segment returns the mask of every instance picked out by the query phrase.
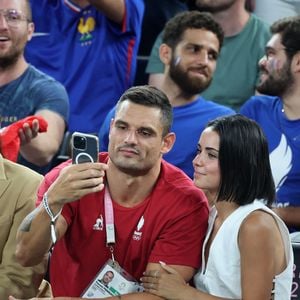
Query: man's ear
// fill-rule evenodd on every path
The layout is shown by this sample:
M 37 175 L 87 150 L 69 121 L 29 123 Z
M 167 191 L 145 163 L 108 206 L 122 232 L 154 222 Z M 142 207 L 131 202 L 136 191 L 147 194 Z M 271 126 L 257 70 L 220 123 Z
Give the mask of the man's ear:
M 112 118 L 110 122 L 109 131 L 109 138 L 110 140 L 110 135 L 114 122 L 114 118 Z
M 27 25 L 27 41 L 30 41 L 32 38 L 35 28 L 34 24 L 33 22 L 29 22 Z
M 170 132 L 164 137 L 162 143 L 161 154 L 165 154 L 169 152 L 172 148 L 176 140 L 176 136 L 174 132 Z
M 292 66 L 294 70 L 295 73 L 300 73 L 300 51 L 298 51 L 294 56 L 292 62 Z
M 172 50 L 167 44 L 163 43 L 160 46 L 159 50 L 159 54 L 160 58 L 164 65 L 169 65 L 171 61 L 172 55 Z

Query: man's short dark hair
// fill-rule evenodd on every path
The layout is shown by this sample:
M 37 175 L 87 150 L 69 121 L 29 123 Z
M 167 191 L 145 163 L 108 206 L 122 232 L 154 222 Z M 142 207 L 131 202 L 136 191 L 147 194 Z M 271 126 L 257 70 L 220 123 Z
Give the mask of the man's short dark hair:
M 177 45 L 182 39 L 184 32 L 188 29 L 203 29 L 211 32 L 215 34 L 219 41 L 219 49 L 223 45 L 224 34 L 223 30 L 219 24 L 213 19 L 210 13 L 201 12 L 197 11 L 187 11 L 178 14 L 169 20 L 166 24 L 164 28 L 162 39 L 163 42 L 174 50 Z
M 270 28 L 272 34 L 280 34 L 281 36 L 281 42 L 284 46 L 288 57 L 291 58 L 295 55 L 294 54 L 300 50 L 300 16 L 297 16 L 293 17 L 288 17 L 280 19 L 272 24 Z
M 119 109 L 122 102 L 127 100 L 136 104 L 161 109 L 161 120 L 163 127 L 163 136 L 169 133 L 172 125 L 173 119 L 173 110 L 168 98 L 165 93 L 153 86 L 146 85 L 142 86 L 137 86 L 129 88 L 121 97 L 118 102 L 116 108 L 116 114 Z
M 220 117 L 210 122 L 206 125 L 219 135 L 220 142 L 219 149 L 219 161 L 221 180 L 217 201 L 233 201 L 239 205 L 243 205 L 251 203 L 256 199 L 265 199 L 270 206 L 274 200 L 275 194 L 275 189 L 269 159 L 268 142 L 261 128 L 255 121 L 251 120 L 244 116 L 238 114 L 230 116 Z

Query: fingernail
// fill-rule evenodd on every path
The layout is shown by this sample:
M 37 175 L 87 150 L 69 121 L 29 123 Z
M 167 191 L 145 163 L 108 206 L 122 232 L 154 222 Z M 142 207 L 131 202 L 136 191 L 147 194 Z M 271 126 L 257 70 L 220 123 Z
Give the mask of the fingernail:
M 161 261 L 159 261 L 160 265 L 164 265 L 165 267 L 166 263 L 162 261 Z

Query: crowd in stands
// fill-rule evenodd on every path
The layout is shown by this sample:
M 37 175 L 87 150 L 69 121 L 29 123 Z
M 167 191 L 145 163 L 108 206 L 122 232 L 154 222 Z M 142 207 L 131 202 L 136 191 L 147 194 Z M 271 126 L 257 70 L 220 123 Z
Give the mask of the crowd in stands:
M 291 234 L 300 230 L 300 0 L 65 0 L 0 0 L 0 299 L 18 300 L 50 298 L 60 300 L 94 298 L 134 300 L 179 299 L 264 299 L 287 300 L 294 296 L 292 286 L 295 271 Z M 98 162 L 72 163 L 70 136 L 75 132 L 90 134 L 99 141 Z M 106 273 L 112 275 L 108 283 L 103 282 Z
M 192 161 L 197 152 L 197 142 L 200 135 L 208 121 L 220 116 L 235 113 L 230 108 L 205 99 L 200 95 L 210 86 L 216 67 L 224 36 L 222 29 L 211 17 L 209 14 L 194 11 L 180 13 L 174 17 L 166 24 L 163 39 L 163 43 L 160 49 L 160 54 L 161 60 L 165 66 L 165 71 L 160 88 L 168 97 L 173 108 L 174 119 L 171 130 L 176 134 L 176 142 L 171 151 L 164 155 L 164 159 L 183 170 L 188 176 L 192 178 L 194 173 Z M 100 149 L 107 152 L 109 141 L 109 132 L 110 122 L 114 114 L 114 109 L 107 116 L 100 131 Z M 183 147 L 183 145 L 192 145 L 188 147 Z

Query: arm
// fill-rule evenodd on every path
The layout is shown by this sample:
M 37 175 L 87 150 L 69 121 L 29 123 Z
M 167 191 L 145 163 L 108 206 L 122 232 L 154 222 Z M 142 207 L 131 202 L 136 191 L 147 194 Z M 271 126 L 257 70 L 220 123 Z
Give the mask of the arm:
M 272 281 L 275 275 L 281 273 L 286 266 L 284 248 L 279 230 L 272 216 L 266 213 L 258 211 L 250 215 L 243 223 L 240 229 L 238 241 L 241 258 L 241 281 L 242 299 L 248 300 L 271 299 Z M 143 284 L 147 292 L 172 300 L 210 300 L 225 299 L 210 295 L 186 285 L 180 274 L 168 266 L 161 266 L 169 273 L 156 276 L 154 272 L 148 271 L 142 279 Z
M 98 192 L 104 188 L 103 180 L 104 172 L 107 168 L 107 165 L 99 163 L 83 163 L 85 164 L 72 165 L 65 167 L 49 188 L 46 183 L 47 177 L 44 182 L 43 190 L 47 191 L 49 207 L 55 216 L 66 203 L 75 201 L 88 194 Z M 50 218 L 42 204 L 37 209 L 26 217 L 19 228 L 17 236 L 17 243 L 16 256 L 20 263 L 25 266 L 30 266 L 39 262 L 49 250 L 52 244 L 50 226 Z M 64 216 L 59 216 L 55 225 L 56 236 L 58 240 L 64 236 L 68 226 Z
M 150 293 L 134 293 L 132 294 L 128 294 L 120 296 L 106 298 L 104 299 L 111 300 L 161 300 L 162 298 Z M 190 280 L 192 277 L 195 271 L 193 268 L 184 266 L 175 266 L 174 264 L 173 268 L 180 274 L 181 278 L 186 278 L 186 280 Z M 152 263 L 148 263 L 147 268 L 148 272 L 150 272 L 158 274 L 167 273 L 167 271 L 162 268 L 160 264 Z M 77 300 L 82 299 L 84 298 L 70 297 L 57 297 L 56 300 Z M 11 297 L 8 299 L 12 300 L 16 300 L 15 298 Z M 184 279 L 181 280 L 185 283 Z
M 115 1 L 107 0 L 88 0 L 89 2 L 110 19 L 115 22 L 119 24 L 122 24 L 125 14 L 125 0 L 113 0 Z
M 246 300 L 251 299 L 259 300 L 271 298 L 272 284 L 274 277 L 285 269 L 287 263 L 286 261 L 284 247 L 280 232 L 274 219 L 271 215 L 261 211 L 256 211 L 252 213 L 245 219 L 240 228 L 238 241 L 239 245 L 241 261 L 241 271 L 242 299 Z
M 0 216 L 4 211 L 7 218 L 6 221 L 1 223 L 1 232 L 0 236 L 5 236 L 5 241 L 1 239 L 3 242 L 0 247 L 1 248 L 0 267 L 0 299 L 7 299 L 10 294 L 21 297 L 31 297 L 36 295 L 39 285 L 42 280 L 47 265 L 43 262 L 39 265 L 33 267 L 27 268 L 22 267 L 16 260 L 14 253 L 16 246 L 16 236 L 17 230 L 21 222 L 27 214 L 33 210 L 35 205 L 35 196 L 38 186 L 42 180 L 42 176 L 36 176 L 32 177 L 27 174 L 29 176 L 24 184 L 20 182 L 14 182 L 10 180 L 10 186 L 4 192 L 1 197 L 1 202 L 9 200 L 9 203 L 5 203 L 6 207 L 11 208 L 9 212 L 8 209 L 1 210 Z M 10 196 L 13 199 L 6 199 Z
M 187 280 L 182 276 L 182 270 L 178 269 L 178 266 L 172 266 L 161 264 L 161 268 L 165 271 L 157 273 L 157 271 L 149 270 L 145 271 L 145 276 L 141 279 L 146 292 L 159 296 L 165 299 L 172 300 L 224 300 L 226 299 L 209 295 L 192 287 L 187 284 Z
M 65 129 L 65 122 L 63 118 L 58 114 L 49 110 L 44 109 L 37 112 L 36 115 L 39 115 L 45 118 L 48 123 L 48 127 L 47 132 L 42 133 L 38 133 L 39 126 L 37 121 L 34 120 L 32 130 L 28 124 L 24 124 L 23 129 L 20 129 L 19 134 L 21 141 L 21 145 L 20 152 L 23 157 L 30 162 L 39 166 L 43 166 L 49 163 L 54 156 L 57 152 L 59 148 L 62 141 Z
M 118 297 L 106 298 L 108 300 L 160 300 L 164 299 L 162 298 L 157 294 L 151 293 L 147 291 L 143 293 L 136 293 L 123 295 Z M 191 279 L 195 272 L 193 268 L 186 266 L 172 265 L 172 266 L 178 273 L 181 277 L 183 282 L 188 281 Z M 149 263 L 146 268 L 146 272 L 150 272 L 156 276 L 155 278 L 156 278 L 162 274 L 167 273 L 167 272 L 160 264 L 154 263 Z M 60 300 L 64 300 L 62 299 L 57 299 Z
M 285 223 L 288 226 L 300 228 L 300 207 L 294 207 L 290 206 L 288 207 L 280 207 L 272 208 L 272 209 Z

